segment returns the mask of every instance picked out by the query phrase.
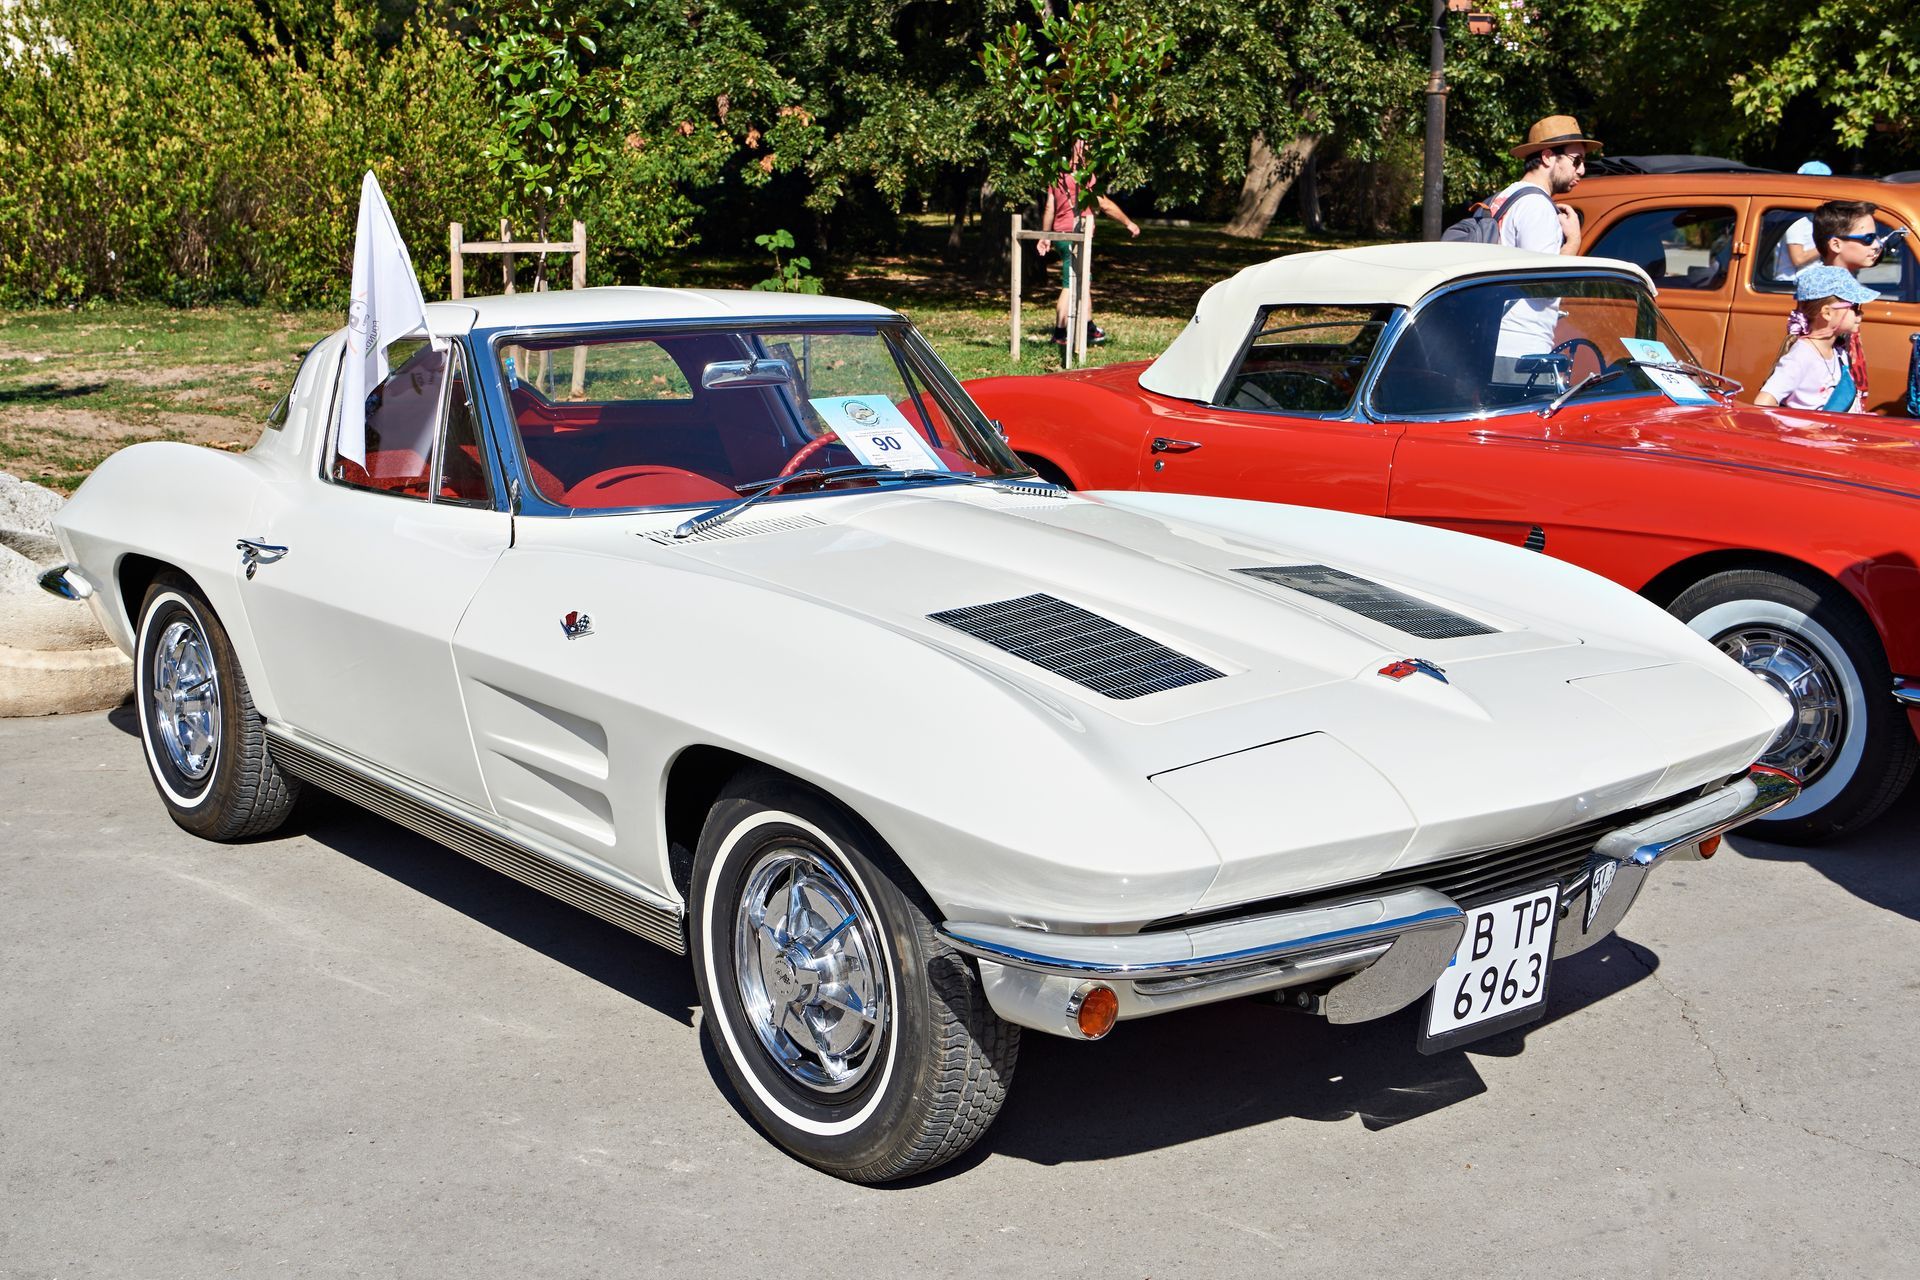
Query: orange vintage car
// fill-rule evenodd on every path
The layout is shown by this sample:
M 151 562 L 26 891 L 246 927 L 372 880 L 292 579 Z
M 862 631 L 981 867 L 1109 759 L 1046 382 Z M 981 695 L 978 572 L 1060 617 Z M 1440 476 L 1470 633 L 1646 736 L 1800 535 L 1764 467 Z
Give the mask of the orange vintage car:
M 1157 360 L 1049 375 L 972 380 L 966 388 L 1040 476 L 1075 488 L 1217 495 L 1383 515 L 1522 545 L 1595 571 L 1654 600 L 1790 699 L 1795 717 L 1761 759 L 1803 780 L 1800 798 L 1755 826 L 1770 840 L 1812 843 L 1858 827 L 1886 809 L 1910 782 L 1920 754 L 1920 435 L 1909 424 L 1868 415 L 1760 409 L 1727 401 L 1659 308 L 1641 267 L 1610 259 L 1552 256 L 1503 247 L 1445 243 L 1394 245 L 1300 254 L 1253 266 L 1206 291 L 1191 322 Z M 1436 657 L 1413 627 L 1405 658 Z
M 1703 366 L 1743 383 L 1742 399 L 1752 400 L 1780 354 L 1793 301 L 1792 269 L 1779 245 L 1789 226 L 1830 200 L 1871 201 L 1881 230 L 1908 229 L 1909 239 L 1890 241 L 1878 262 L 1861 273 L 1862 282 L 1883 296 L 1866 308 L 1863 329 L 1869 379 L 1869 409 L 1904 415 L 1911 335 L 1920 325 L 1920 270 L 1916 269 L 1914 235 L 1920 235 L 1920 181 L 1777 173 L 1699 157 L 1616 157 L 1594 163 L 1596 173 L 1560 199 L 1580 212 L 1585 230 L 1582 249 L 1587 256 L 1621 259 L 1644 268 L 1658 290 L 1661 308 Z

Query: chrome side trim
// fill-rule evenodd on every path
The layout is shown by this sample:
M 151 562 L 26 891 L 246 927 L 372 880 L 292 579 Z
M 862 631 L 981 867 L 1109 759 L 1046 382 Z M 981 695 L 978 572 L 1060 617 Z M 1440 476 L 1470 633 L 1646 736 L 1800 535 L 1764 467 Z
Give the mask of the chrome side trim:
M 70 601 L 82 601 L 93 595 L 93 585 L 71 565 L 63 564 L 43 571 L 37 578 L 39 587 L 51 594 Z
M 1745 777 L 1706 796 L 1636 824 L 1613 831 L 1596 842 L 1596 852 L 1605 857 L 1645 867 L 1762 816 L 1791 802 L 1800 792 L 1799 782 L 1783 772 L 1756 767 Z
M 1032 971 L 1070 977 L 1093 977 L 1128 981 L 1168 979 L 1281 961 L 1318 951 L 1349 950 L 1371 943 L 1388 943 L 1410 931 L 1464 925 L 1464 912 L 1444 896 L 1428 889 L 1408 889 L 1388 895 L 1199 926 L 1123 936 L 1058 935 L 1007 926 L 949 921 L 940 926 L 943 937 L 964 954 Z
M 680 906 L 638 897 L 562 864 L 452 808 L 405 791 L 343 761 L 331 757 L 268 726 L 268 748 L 273 759 L 289 773 L 366 808 L 524 884 L 581 909 L 678 954 L 686 953 Z
M 1896 677 L 1893 686 L 1893 695 L 1896 701 L 1907 707 L 1920 707 L 1920 683 L 1912 683 L 1901 677 Z

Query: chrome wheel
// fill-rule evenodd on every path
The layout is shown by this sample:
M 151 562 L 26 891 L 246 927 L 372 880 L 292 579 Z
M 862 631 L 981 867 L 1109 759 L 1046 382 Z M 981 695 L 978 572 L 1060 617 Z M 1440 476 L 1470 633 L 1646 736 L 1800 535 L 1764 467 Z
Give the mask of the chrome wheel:
M 154 650 L 149 698 L 153 724 L 174 768 L 189 781 L 197 782 L 207 777 L 215 765 L 219 743 L 220 689 L 213 657 L 201 632 L 182 618 L 167 624 Z
M 840 872 L 800 845 L 770 849 L 751 868 L 743 886 L 734 937 L 734 968 L 739 997 L 760 1044 L 792 1079 L 816 1091 L 840 1094 L 857 1086 L 880 1058 L 891 1013 L 883 956 L 869 909 Z
M 1762 755 L 1762 762 L 1786 770 L 1810 784 L 1830 766 L 1847 731 L 1847 710 L 1838 672 L 1804 637 L 1767 626 L 1748 626 L 1723 633 L 1714 640 L 1721 649 L 1788 699 L 1794 714 Z

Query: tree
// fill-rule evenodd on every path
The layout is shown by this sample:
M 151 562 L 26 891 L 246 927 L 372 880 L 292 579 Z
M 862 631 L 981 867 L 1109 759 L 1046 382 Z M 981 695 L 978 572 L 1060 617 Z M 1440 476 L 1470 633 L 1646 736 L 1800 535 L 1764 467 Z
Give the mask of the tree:
M 1011 146 L 996 155 L 990 167 L 997 186 L 1016 199 L 1035 199 L 1072 166 L 1081 180 L 1080 209 L 1090 208 L 1096 193 L 1085 185 L 1086 176 L 1097 174 L 1108 189 L 1133 185 L 1147 175 L 1137 157 L 1150 125 L 1158 115 L 1160 80 L 1171 58 L 1173 38 L 1144 12 L 1118 4 L 1081 3 L 1055 14 L 1035 0 L 1036 26 L 1014 21 L 980 57 L 989 84 L 1004 97 L 999 117 Z

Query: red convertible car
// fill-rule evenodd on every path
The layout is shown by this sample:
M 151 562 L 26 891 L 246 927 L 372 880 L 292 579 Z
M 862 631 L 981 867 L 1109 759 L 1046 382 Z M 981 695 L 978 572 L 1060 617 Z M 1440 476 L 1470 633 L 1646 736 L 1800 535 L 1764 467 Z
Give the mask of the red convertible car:
M 1627 584 L 1668 609 L 1791 699 L 1797 712 L 1763 759 L 1802 778 L 1802 798 L 1754 828 L 1766 839 L 1807 844 L 1859 827 L 1884 811 L 1911 781 L 1920 745 L 1920 431 L 1895 419 L 1736 407 L 1660 313 L 1644 271 L 1628 263 L 1463 244 L 1407 244 L 1294 255 L 1251 267 L 1206 291 L 1191 322 L 1157 360 L 1047 376 L 977 379 L 967 388 L 1036 472 L 1079 489 L 1139 489 L 1257 499 L 1394 517 L 1527 546 Z

